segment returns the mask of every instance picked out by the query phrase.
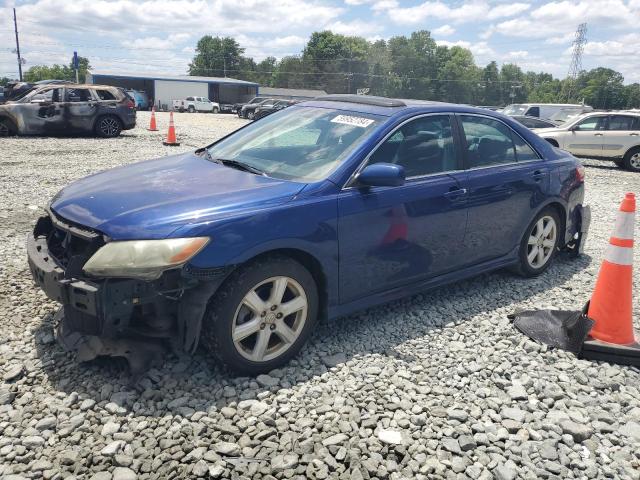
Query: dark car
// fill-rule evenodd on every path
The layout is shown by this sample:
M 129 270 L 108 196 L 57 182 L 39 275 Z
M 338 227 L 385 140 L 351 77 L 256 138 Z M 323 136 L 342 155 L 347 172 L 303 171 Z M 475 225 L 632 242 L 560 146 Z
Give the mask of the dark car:
M 254 119 L 256 120 L 288 107 L 298 102 L 290 100 L 280 100 L 273 103 L 268 103 L 259 105 L 256 109 L 254 115 Z
M 246 109 L 244 113 L 242 108 L 248 105 L 254 105 L 262 102 L 267 99 L 264 97 L 254 97 L 248 102 L 242 102 L 234 104 L 233 109 L 237 114 L 240 118 L 247 118 L 246 115 Z
M 550 266 L 558 249 L 566 247 L 580 253 L 589 223 L 589 208 L 583 205 L 585 168 L 570 154 L 556 148 L 507 116 L 469 106 L 336 94 L 285 108 L 196 151 L 129 165 L 85 177 L 58 192 L 28 238 L 27 249 L 32 276 L 49 297 L 63 304 L 58 338 L 69 348 L 90 344 L 91 355 L 116 354 L 140 362 L 139 355 L 169 343 L 191 353 L 200 343 L 236 371 L 254 374 L 279 367 L 300 350 L 321 317 L 338 317 L 434 287 L 509 266 L 527 278 L 541 274 Z
M 239 112 L 239 116 L 246 119 L 253 120 L 255 116 L 255 112 L 258 107 L 263 106 L 272 105 L 278 101 L 278 99 L 268 98 L 264 98 L 260 99 L 253 99 L 255 100 L 243 106 Z
M 530 129 L 545 128 L 555 128 L 559 125 L 552 121 L 524 115 L 511 116 L 512 118 L 526 127 Z
M 0 106 L 0 136 L 14 135 L 85 134 L 92 133 L 101 137 L 116 137 L 124 130 L 135 128 L 136 119 L 135 104 L 129 97 L 116 87 L 96 85 L 53 84 L 35 88 L 18 100 L 8 102 Z

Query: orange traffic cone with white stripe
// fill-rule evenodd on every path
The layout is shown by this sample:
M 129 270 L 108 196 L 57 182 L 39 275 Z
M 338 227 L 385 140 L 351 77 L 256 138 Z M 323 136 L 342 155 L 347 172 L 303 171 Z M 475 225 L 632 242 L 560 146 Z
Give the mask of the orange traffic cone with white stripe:
M 170 119 L 167 137 L 165 141 L 163 141 L 163 145 L 172 146 L 179 146 L 180 144 L 177 140 L 176 135 L 173 117 L 173 112 L 170 112 Z
M 150 131 L 158 131 L 155 114 L 155 107 L 152 107 L 151 114 L 150 125 L 148 129 Z
M 620 206 L 613 234 L 609 241 L 601 267 L 593 294 L 588 306 L 588 316 L 596 322 L 583 346 L 582 357 L 590 359 L 640 366 L 640 347 L 633 326 L 633 308 L 632 282 L 634 230 L 636 203 L 634 193 L 627 193 Z

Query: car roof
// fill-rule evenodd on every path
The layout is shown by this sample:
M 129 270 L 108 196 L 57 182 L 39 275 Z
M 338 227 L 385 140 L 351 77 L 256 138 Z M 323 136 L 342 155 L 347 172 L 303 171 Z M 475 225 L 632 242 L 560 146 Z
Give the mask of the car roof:
M 311 106 L 364 113 L 390 117 L 400 112 L 407 110 L 422 112 L 441 112 L 446 111 L 464 113 L 474 113 L 502 118 L 504 117 L 490 110 L 465 105 L 424 100 L 406 99 L 359 95 L 342 94 L 340 95 L 330 95 L 318 97 L 309 101 L 300 102 L 296 106 Z

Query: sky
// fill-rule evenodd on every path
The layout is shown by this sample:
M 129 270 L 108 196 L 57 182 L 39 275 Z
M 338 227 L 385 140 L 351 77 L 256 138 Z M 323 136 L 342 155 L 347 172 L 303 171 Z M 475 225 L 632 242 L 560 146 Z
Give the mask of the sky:
M 523 70 L 544 71 L 561 78 L 566 76 L 570 65 L 572 44 L 578 24 L 587 22 L 587 40 L 583 56 L 583 68 L 608 67 L 623 73 L 626 83 L 640 82 L 640 0 L 512 1 L 496 0 L 421 1 L 417 0 L 121 0 L 0 0 L 0 76 L 17 77 L 12 7 L 16 7 L 22 57 L 26 59 L 25 69 L 38 64 L 68 63 L 74 50 L 89 59 L 94 71 L 186 74 L 198 39 L 205 34 L 234 37 L 245 50 L 245 54 L 259 60 L 271 55 L 277 57 L 299 54 L 312 32 L 327 29 L 346 35 L 359 35 L 370 40 L 385 39 L 423 29 L 430 31 L 439 44 L 464 46 L 472 51 L 477 65 L 483 66 L 492 60 L 502 63 L 517 63 Z

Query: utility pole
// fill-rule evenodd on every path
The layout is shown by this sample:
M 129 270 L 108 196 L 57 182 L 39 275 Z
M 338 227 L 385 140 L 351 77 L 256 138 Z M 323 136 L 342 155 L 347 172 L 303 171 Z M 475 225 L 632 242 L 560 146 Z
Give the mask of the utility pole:
M 14 27 L 16 43 L 16 50 L 18 63 L 19 79 L 21 81 L 23 80 L 22 73 L 22 61 L 20 53 L 19 41 L 17 25 L 16 10 L 14 6 L 13 11 L 14 23 Z
M 576 80 L 582 69 L 582 55 L 586 41 L 587 23 L 581 23 L 576 31 L 573 43 L 572 59 L 566 81 L 565 90 L 567 101 L 570 102 L 572 97 L 573 92 L 572 91 L 575 85 Z

